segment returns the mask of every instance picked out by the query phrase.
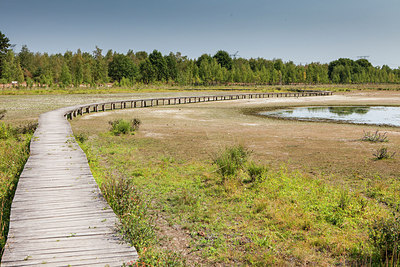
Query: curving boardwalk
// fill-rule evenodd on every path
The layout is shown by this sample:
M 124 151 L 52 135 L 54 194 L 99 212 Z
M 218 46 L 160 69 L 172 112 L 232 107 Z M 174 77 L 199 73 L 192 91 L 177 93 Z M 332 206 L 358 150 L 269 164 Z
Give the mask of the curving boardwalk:
M 11 210 L 10 228 L 1 266 L 35 266 L 39 265 L 52 266 L 120 266 L 130 261 L 136 261 L 138 256 L 134 248 L 121 241 L 116 234 L 115 228 L 116 216 L 102 197 L 98 187 L 90 171 L 85 155 L 73 138 L 71 128 L 64 116 L 67 109 L 61 109 L 43 114 L 39 117 L 39 124 L 31 143 L 31 154 L 20 177 Z
M 333 93 L 324 91 L 305 91 L 292 93 L 261 93 L 209 96 L 181 97 L 128 100 L 93 104 L 64 108 L 42 114 L 39 119 L 39 124 L 31 143 L 31 154 L 20 177 L 11 209 L 10 228 L 1 266 L 34 266 L 38 265 L 53 266 L 119 266 L 137 261 L 138 257 L 136 250 L 125 243 L 118 237 L 114 228 L 117 221 L 116 216 L 102 197 L 98 187 L 90 171 L 85 155 L 73 138 L 71 127 L 66 118 L 71 119 L 76 116 L 86 113 L 104 111 L 119 108 L 136 108 L 154 106 L 241 99 L 283 97 L 326 96 Z

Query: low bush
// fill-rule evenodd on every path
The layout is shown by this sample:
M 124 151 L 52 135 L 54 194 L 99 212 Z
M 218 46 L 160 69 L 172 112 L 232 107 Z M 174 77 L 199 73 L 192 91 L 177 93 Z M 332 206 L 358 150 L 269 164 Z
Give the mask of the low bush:
M 386 131 L 385 133 L 379 133 L 379 131 L 378 130 L 373 133 L 364 131 L 363 136 L 361 139 L 362 141 L 375 142 L 389 142 Z
M 393 158 L 396 153 L 396 152 L 389 153 L 387 148 L 386 147 L 382 147 L 378 149 L 377 150 L 373 155 L 375 160 L 377 160 L 388 159 Z
M 13 126 L 1 122 L 0 125 L 0 139 L 5 139 L 14 138 L 18 139 L 19 135 L 32 134 L 34 133 L 38 125 L 38 123 L 27 123 L 29 124 L 22 125 L 15 127 L 11 127 Z
M 236 145 L 238 146 L 229 147 L 222 151 L 221 151 L 214 157 L 213 162 L 218 167 L 217 171 L 221 176 L 225 178 L 229 176 L 235 175 L 238 171 L 238 170 L 242 169 L 247 161 L 250 151 L 249 151 L 241 145 Z
M 141 121 L 140 120 L 135 118 L 136 119 L 134 119 L 130 121 L 122 119 L 117 119 L 112 121 L 108 121 L 111 126 L 111 132 L 115 135 L 117 136 L 121 134 L 134 134 L 134 132 L 138 130 L 141 123 Z
M 372 242 L 377 251 L 376 261 L 382 262 L 391 262 L 395 263 L 390 266 L 398 266 L 400 263 L 399 259 L 400 253 L 400 216 L 393 216 L 387 219 L 379 219 L 375 220 L 370 230 L 369 236 Z
M 251 161 L 247 164 L 247 168 L 246 169 L 250 179 L 249 182 L 261 182 L 265 179 L 266 175 L 266 172 L 269 170 L 264 166 L 262 166 L 258 165 Z
M 80 133 L 75 135 L 74 134 L 75 139 L 80 143 L 82 143 L 82 144 L 88 140 L 88 137 L 86 133 Z
M 16 134 L 33 134 L 38 126 L 38 123 L 29 122 L 29 123 L 22 125 L 16 127 L 15 130 Z

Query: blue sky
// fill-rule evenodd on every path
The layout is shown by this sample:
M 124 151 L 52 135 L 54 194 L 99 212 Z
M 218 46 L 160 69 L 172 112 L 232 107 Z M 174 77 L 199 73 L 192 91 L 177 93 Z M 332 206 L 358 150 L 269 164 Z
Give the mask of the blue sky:
M 263 57 L 268 59 L 281 58 L 285 61 L 291 60 L 296 63 L 327 62 L 343 57 L 355 59 L 359 56 L 368 56 L 373 65 L 388 65 L 395 69 L 400 66 L 399 46 L 400 42 L 400 0 L 242 0 L 107 0 L 0 0 L 0 29 L 16 46 L 15 51 L 19 51 L 24 43 L 33 52 L 63 53 L 68 50 L 75 51 L 79 48 L 83 51 L 93 51 L 96 45 L 106 51 L 110 49 L 124 53 L 130 50 L 151 52 L 154 48 L 166 54 L 179 51 L 190 58 L 196 58 L 205 53 L 212 54 L 221 49 L 232 53 L 239 51 L 239 56 L 246 58 Z

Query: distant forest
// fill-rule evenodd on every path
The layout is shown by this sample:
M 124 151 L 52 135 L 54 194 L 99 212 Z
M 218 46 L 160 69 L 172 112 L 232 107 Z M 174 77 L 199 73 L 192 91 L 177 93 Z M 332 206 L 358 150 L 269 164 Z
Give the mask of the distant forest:
M 285 63 L 280 59 L 269 60 L 262 58 L 251 59 L 237 58 L 231 56 L 225 51 L 219 51 L 214 55 L 203 54 L 198 59 L 190 59 L 178 52 L 162 55 L 159 51 L 155 50 L 149 54 L 143 51 L 135 52 L 131 50 L 124 54 L 114 52 L 110 50 L 105 53 L 98 47 L 91 53 L 78 51 L 74 53 L 70 51 L 60 54 L 35 53 L 30 51 L 27 46 L 23 46 L 20 52 L 16 53 L 11 49 L 6 49 L 0 58 L 0 83 L 7 84 L 13 81 L 29 86 L 57 86 L 64 87 L 85 85 L 90 86 L 97 86 L 112 83 L 117 86 L 128 87 L 133 86 L 137 83 L 151 84 L 156 83 L 165 83 L 184 86 L 197 85 L 256 84 L 274 85 L 301 84 L 339 84 L 382 83 L 400 83 L 400 68 L 392 69 L 386 65 L 380 67 L 374 66 L 366 59 L 355 60 L 344 58 L 333 61 L 328 64 L 313 63 L 305 65 L 297 65 L 290 61 Z

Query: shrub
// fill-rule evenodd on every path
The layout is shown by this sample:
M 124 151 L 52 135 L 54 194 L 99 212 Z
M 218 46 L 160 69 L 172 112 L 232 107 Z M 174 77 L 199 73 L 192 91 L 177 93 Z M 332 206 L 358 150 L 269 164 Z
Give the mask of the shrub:
M 118 119 L 113 121 L 109 121 L 109 124 L 112 126 L 111 131 L 114 135 L 127 134 L 129 133 L 134 134 L 135 131 L 138 130 L 139 126 L 141 123 L 140 119 L 136 119 L 136 118 L 130 121 L 129 121 L 122 119 Z
M 375 142 L 388 142 L 387 132 L 386 134 L 386 132 L 382 134 L 383 133 L 379 133 L 378 129 L 375 133 L 367 132 L 364 131 L 363 134 L 362 141 Z
M 267 171 L 267 169 L 265 166 L 261 166 L 254 163 L 255 162 L 250 162 L 247 166 L 247 172 L 250 178 L 249 182 L 262 182 L 264 178 L 265 180 L 265 175 Z
M 141 120 L 136 118 L 132 119 L 134 120 L 131 120 L 131 124 L 134 130 L 138 130 L 141 123 Z
M 152 220 L 148 213 L 148 203 L 128 179 L 119 177 L 121 178 L 107 178 L 102 184 L 102 192 L 110 205 L 119 217 L 121 222 L 119 228 L 124 235 L 136 248 L 139 251 L 145 247 L 147 247 L 153 242 L 155 234 L 152 225 Z
M 35 131 L 38 125 L 38 123 L 34 123 L 30 122 L 24 125 L 21 125 L 15 128 L 15 132 L 18 134 L 33 134 Z
M 394 216 L 387 219 L 379 219 L 375 220 L 371 228 L 370 227 L 369 237 L 377 251 L 379 259 L 379 261 L 386 261 L 397 257 L 400 251 L 400 216 L 394 217 Z M 396 261 L 399 261 L 398 257 Z
M 80 143 L 82 143 L 82 144 L 88 140 L 88 137 L 86 133 L 80 133 L 75 135 L 74 135 L 76 140 Z
M 2 122 L 1 124 L 0 122 L 0 139 L 3 139 L 14 138 L 18 139 L 20 137 L 17 135 L 21 134 L 23 135 L 26 134 L 33 134 L 36 129 L 38 125 L 38 123 L 29 123 L 25 125 L 21 125 L 17 127 L 13 127 Z
M 373 155 L 375 160 L 388 159 L 393 158 L 396 153 L 397 152 L 389 153 L 387 148 L 386 147 L 382 147 L 378 149 L 377 150 Z
M 6 114 L 7 111 L 5 110 L 0 110 L 0 120 L 4 118 Z
M 220 152 L 214 157 L 213 162 L 215 164 L 218 166 L 217 172 L 224 177 L 230 176 L 236 174 L 238 170 L 243 169 L 244 164 L 247 162 L 248 155 L 251 153 L 241 145 L 236 146 L 230 147 Z

